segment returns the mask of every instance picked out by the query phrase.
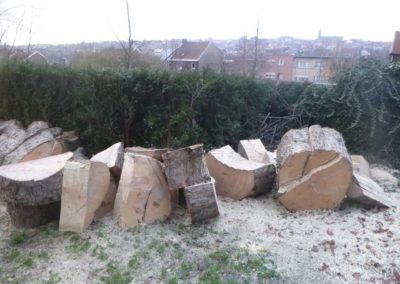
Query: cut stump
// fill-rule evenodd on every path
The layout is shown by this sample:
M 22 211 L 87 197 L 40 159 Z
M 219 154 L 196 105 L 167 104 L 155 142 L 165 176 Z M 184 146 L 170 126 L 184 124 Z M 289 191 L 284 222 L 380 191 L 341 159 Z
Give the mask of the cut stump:
M 347 152 L 344 141 L 340 133 L 333 129 L 329 128 L 322 128 L 318 125 L 314 125 L 309 128 L 297 129 L 288 131 L 282 138 L 277 151 L 277 162 L 280 166 L 278 172 L 278 189 L 279 200 L 288 210 L 292 211 L 318 209 L 329 209 L 337 207 L 345 197 L 351 183 L 352 177 L 352 169 L 350 157 Z
M 86 161 L 71 161 L 66 163 L 63 173 L 64 174 L 63 181 L 61 205 L 61 210 L 59 228 L 60 231 L 70 231 L 80 233 L 84 231 L 92 222 L 95 216 L 96 211 L 100 208 L 108 192 L 110 184 L 110 174 L 109 170 L 105 164 L 100 162 Z
M 271 164 L 264 164 L 247 160 L 234 151 L 230 146 L 224 146 L 224 147 L 210 151 L 206 157 L 209 170 L 211 175 L 216 180 L 216 190 L 219 195 L 226 196 L 236 200 L 242 199 L 246 197 L 255 196 L 272 190 L 275 178 L 275 167 Z
M 158 220 L 164 220 L 171 214 L 171 197 L 165 177 L 162 171 L 162 164 L 157 160 L 147 156 L 129 153 L 125 153 L 124 158 L 124 163 L 115 201 L 114 210 L 114 217 L 122 227 L 133 227 L 141 223 L 151 223 Z
M 208 183 L 199 184 L 191 186 L 185 188 L 185 198 L 188 210 L 190 217 L 192 223 L 202 221 L 219 216 L 219 212 L 216 194 L 215 185 L 213 181 Z

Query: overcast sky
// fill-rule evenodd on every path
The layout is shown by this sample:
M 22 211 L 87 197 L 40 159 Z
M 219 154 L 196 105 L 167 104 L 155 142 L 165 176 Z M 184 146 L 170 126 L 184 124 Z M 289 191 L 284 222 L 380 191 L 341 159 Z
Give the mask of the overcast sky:
M 357 38 L 376 41 L 393 41 L 394 30 L 400 30 L 400 0 L 250 0 L 129 0 L 134 40 L 151 39 L 168 39 L 172 38 L 203 39 L 211 38 L 218 39 L 238 38 L 244 35 L 251 37 L 255 35 L 258 18 L 260 23 L 260 37 L 273 38 L 284 36 L 291 36 L 307 39 L 316 39 L 320 27 L 323 35 L 338 35 L 348 39 Z M 32 25 L 31 43 L 71 43 L 113 40 L 117 38 L 126 39 L 127 32 L 125 0 L 0 0 L 0 10 L 9 7 L 16 7 L 8 13 L 9 19 L 13 15 L 18 19 L 23 18 L 22 28 L 15 37 L 15 28 L 8 19 L 8 40 L 12 42 L 15 38 L 17 44 L 29 43 L 29 29 Z M 0 31 L 5 28 L 0 16 Z

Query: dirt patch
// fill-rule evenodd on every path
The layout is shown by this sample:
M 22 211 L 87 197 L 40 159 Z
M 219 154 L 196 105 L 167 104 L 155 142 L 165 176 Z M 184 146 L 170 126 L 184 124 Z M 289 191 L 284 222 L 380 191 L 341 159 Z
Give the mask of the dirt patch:
M 354 203 L 345 202 L 340 209 L 308 212 L 290 213 L 269 195 L 237 202 L 219 197 L 221 216 L 214 220 L 196 225 L 189 225 L 183 208 L 175 208 L 173 215 L 166 223 L 140 226 L 129 230 L 121 230 L 109 215 L 90 226 L 88 230 L 80 235 L 58 232 L 56 222 L 33 230 L 16 230 L 9 225 L 4 206 L 0 204 L 0 283 L 158 283 L 225 283 L 229 280 L 233 283 L 338 283 L 396 283 L 400 268 L 400 237 L 399 206 L 388 209 L 366 209 Z M 396 184 L 388 194 L 395 204 L 400 204 L 400 191 Z M 393 174 L 389 169 L 381 169 Z

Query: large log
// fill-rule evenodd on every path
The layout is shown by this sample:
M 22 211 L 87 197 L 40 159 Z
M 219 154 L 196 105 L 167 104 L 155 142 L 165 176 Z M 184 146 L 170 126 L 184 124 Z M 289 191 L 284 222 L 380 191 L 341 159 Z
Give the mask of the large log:
M 246 197 L 255 196 L 272 190 L 275 178 L 275 167 L 271 164 L 264 164 L 247 160 L 234 151 L 230 146 L 224 146 L 224 147 L 210 151 L 206 157 L 209 170 L 211 175 L 216 181 L 216 190 L 219 195 L 226 196 L 238 200 L 242 199 Z
M 63 173 L 64 175 L 63 180 L 61 204 L 61 210 L 59 228 L 60 231 L 70 231 L 79 233 L 84 231 L 92 222 L 95 216 L 96 211 L 100 208 L 106 196 L 110 186 L 110 173 L 108 168 L 104 163 L 89 161 L 71 161 L 66 163 Z
M 26 162 L 2 166 L 0 168 L 0 198 L 6 202 L 26 206 L 31 206 L 47 204 L 60 201 L 62 184 L 62 171 L 66 163 L 73 155 L 71 152 Z
M 135 147 L 127 147 L 126 149 L 125 147 L 125 152 L 130 153 L 139 154 L 151 157 L 160 161 L 161 162 L 163 162 L 162 157 L 162 155 L 168 151 L 170 150 L 168 148 L 158 149 L 151 148 Z
M 271 162 L 270 158 L 267 151 L 264 146 L 260 139 L 255 139 L 251 140 L 242 140 L 239 142 L 238 149 L 238 153 L 243 157 L 251 161 L 267 164 L 270 164 Z
M 94 161 L 101 162 L 107 165 L 111 173 L 117 181 L 118 180 L 119 180 L 123 163 L 124 151 L 124 147 L 122 142 L 118 142 L 120 143 L 116 143 L 103 151 L 98 153 L 91 158 L 91 161 Z
M 345 197 L 351 183 L 352 177 L 352 169 L 350 157 L 347 152 L 344 141 L 340 133 L 333 129 L 329 128 L 322 128 L 318 125 L 314 125 L 309 128 L 298 129 L 288 131 L 282 138 L 277 151 L 277 162 L 279 166 L 278 175 L 278 189 L 279 200 L 288 210 L 292 211 L 318 209 L 329 209 L 337 207 Z
M 170 189 L 178 189 L 197 184 L 210 182 L 211 178 L 206 164 L 204 160 L 204 154 L 203 145 L 194 145 L 184 148 L 172 151 L 168 151 L 162 155 L 165 167 L 165 173 L 168 183 Z
M 204 183 L 185 187 L 185 198 L 188 210 L 192 223 L 202 221 L 219 216 L 219 210 L 218 206 L 216 193 L 215 186 L 214 182 Z
M 385 207 L 388 208 L 393 205 L 389 198 L 387 196 L 383 189 L 374 181 L 370 177 L 359 174 L 354 172 L 353 175 L 353 179 L 352 184 L 347 194 L 349 198 L 366 205 L 371 206 Z
M 58 217 L 59 213 L 63 174 L 62 171 L 67 161 L 73 156 L 71 152 L 63 154 L 49 157 L 41 159 L 13 164 L 0 167 L 0 198 L 7 203 L 7 209 L 10 216 L 12 224 L 18 227 L 35 227 L 46 223 Z
M 147 156 L 129 153 L 125 153 L 124 158 L 124 163 L 115 201 L 114 210 L 114 216 L 118 223 L 123 227 L 133 227 L 141 223 L 151 223 L 157 220 L 164 220 L 170 215 L 171 209 L 171 198 L 167 183 L 162 171 L 162 164 L 157 160 Z

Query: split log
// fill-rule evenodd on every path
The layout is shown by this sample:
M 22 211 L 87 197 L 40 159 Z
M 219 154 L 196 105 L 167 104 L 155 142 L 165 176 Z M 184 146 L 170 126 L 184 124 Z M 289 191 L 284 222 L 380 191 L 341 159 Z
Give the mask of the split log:
M 7 209 L 10 216 L 12 224 L 18 227 L 35 227 L 46 223 L 58 217 L 59 213 L 63 174 L 62 171 L 67 161 L 72 157 L 72 152 L 63 154 L 25 162 L 3 166 L 0 167 L 0 198 L 7 203 Z
M 361 175 L 357 173 L 353 173 L 353 179 L 352 184 L 347 194 L 349 198 L 366 205 L 371 206 L 386 207 L 388 208 L 392 206 L 392 203 L 382 188 L 375 182 L 367 176 Z
M 25 162 L 2 166 L 0 168 L 0 196 L 5 202 L 17 204 L 25 206 L 32 206 L 45 204 L 60 201 L 62 184 L 62 171 L 67 161 L 74 155 L 70 152 L 63 154 Z
M 114 215 L 122 227 L 132 227 L 143 222 L 148 223 L 157 220 L 162 220 L 169 216 L 171 209 L 170 195 L 165 178 L 162 173 L 161 163 L 156 160 L 145 156 L 126 153 L 125 160 L 115 202 Z
M 92 222 L 95 216 L 96 211 L 100 208 L 106 196 L 110 186 L 110 174 L 109 170 L 105 164 L 100 162 L 86 161 L 71 161 L 66 163 L 63 173 L 64 175 L 63 179 L 61 205 L 61 210 L 59 228 L 60 231 L 70 231 L 79 233 L 84 231 Z
M 314 125 L 309 128 L 298 129 L 288 131 L 282 138 L 277 151 L 277 162 L 280 166 L 278 172 L 279 200 L 288 210 L 292 211 L 318 209 L 329 209 L 337 207 L 345 197 L 351 183 L 352 177 L 352 169 L 350 157 L 347 152 L 344 141 L 340 133 L 333 129 L 329 128 L 322 128 L 318 125 Z
M 122 227 L 133 227 L 141 223 L 151 223 L 157 220 L 164 220 L 170 215 L 171 209 L 171 198 L 167 183 L 162 171 L 162 164 L 157 160 L 147 156 L 129 153 L 125 153 L 124 158 L 124 163 L 115 201 L 114 210 L 114 217 Z
M 162 157 L 162 155 L 168 151 L 170 150 L 168 148 L 158 149 L 149 148 L 137 147 L 128 147 L 124 149 L 126 153 L 131 153 L 143 155 L 151 157 L 160 161 L 161 162 L 163 162 Z
M 351 155 L 352 165 L 354 174 L 355 173 L 356 173 L 369 177 L 371 177 L 371 173 L 369 164 L 363 156 L 359 155 Z
M 113 145 L 101 152 L 93 156 L 90 160 L 92 161 L 101 162 L 107 165 L 107 166 L 112 174 L 116 180 L 119 180 L 123 163 L 124 153 L 124 147 L 122 142 L 120 142 Z
M 246 197 L 255 196 L 272 190 L 275 177 L 275 167 L 271 164 L 264 164 L 247 160 L 234 151 L 230 146 L 224 146 L 224 147 L 210 151 L 206 157 L 209 170 L 212 177 L 215 178 L 216 184 L 216 190 L 219 195 L 226 196 L 236 200 L 242 199 Z
M 260 139 L 254 139 L 252 140 L 242 140 L 239 142 L 238 149 L 238 153 L 243 157 L 251 161 L 267 164 L 271 163 L 268 153 Z
M 162 155 L 165 167 L 165 173 L 168 183 L 170 189 L 177 189 L 186 187 L 197 184 L 210 182 L 211 178 L 206 164 L 204 160 L 204 154 L 203 145 L 199 144 L 200 145 L 194 145 L 184 148 L 172 151 L 168 151 Z
M 219 212 L 216 193 L 215 186 L 214 182 L 204 183 L 185 187 L 185 198 L 188 210 L 192 223 L 202 221 L 219 216 Z

